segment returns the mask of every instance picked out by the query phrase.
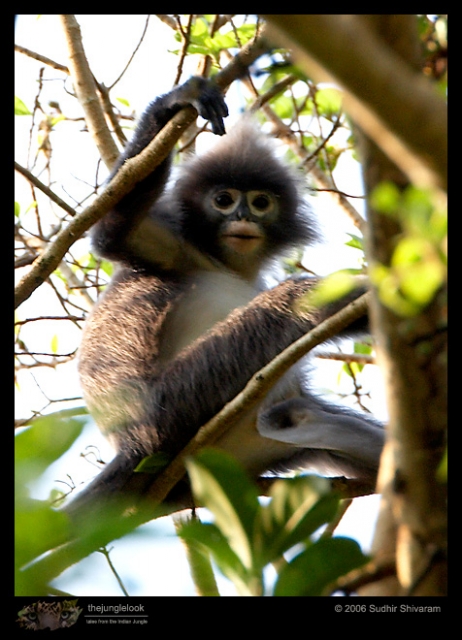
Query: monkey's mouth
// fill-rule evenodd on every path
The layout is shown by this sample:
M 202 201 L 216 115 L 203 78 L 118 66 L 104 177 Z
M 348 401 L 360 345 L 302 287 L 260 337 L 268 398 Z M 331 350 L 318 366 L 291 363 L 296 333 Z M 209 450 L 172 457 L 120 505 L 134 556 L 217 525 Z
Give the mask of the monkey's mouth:
M 258 226 L 252 222 L 238 222 L 230 222 L 222 236 L 222 242 L 229 248 L 236 252 L 244 254 L 251 253 L 258 249 L 261 245 L 263 243 L 264 237 Z

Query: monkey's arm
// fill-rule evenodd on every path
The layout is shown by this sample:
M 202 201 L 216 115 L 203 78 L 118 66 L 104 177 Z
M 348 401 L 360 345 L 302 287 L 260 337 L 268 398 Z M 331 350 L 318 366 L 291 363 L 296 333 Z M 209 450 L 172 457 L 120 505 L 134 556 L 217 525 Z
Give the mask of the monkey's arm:
M 146 256 L 138 255 L 143 250 L 138 248 L 138 242 L 145 234 L 147 228 L 155 236 L 159 247 L 148 260 L 157 264 L 157 259 L 162 253 L 162 247 L 168 252 L 179 252 L 178 243 L 175 237 L 175 230 L 170 228 L 161 220 L 146 226 L 138 236 L 132 234 L 148 214 L 152 206 L 162 194 L 170 171 L 171 158 L 167 157 L 148 177 L 143 180 L 93 227 L 92 236 L 94 249 L 102 257 L 117 261 L 122 260 L 131 261 L 137 258 L 146 259 Z M 150 104 L 142 116 L 133 137 L 118 160 L 111 174 L 111 179 L 124 162 L 140 153 L 175 114 L 188 105 L 193 105 L 201 116 L 210 120 L 213 132 L 218 135 L 223 135 L 225 131 L 223 120 L 228 114 L 227 106 L 219 89 L 214 85 L 213 81 L 198 77 L 193 77 L 181 86 L 158 98 Z

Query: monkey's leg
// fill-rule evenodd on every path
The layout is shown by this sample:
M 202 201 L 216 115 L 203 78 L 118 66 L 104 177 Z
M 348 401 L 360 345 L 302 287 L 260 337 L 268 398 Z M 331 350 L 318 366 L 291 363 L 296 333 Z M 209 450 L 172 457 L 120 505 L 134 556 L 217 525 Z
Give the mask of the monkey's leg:
M 360 477 L 374 475 L 377 471 L 384 440 L 384 430 L 381 425 L 358 414 L 336 406 L 325 404 L 315 397 L 305 396 L 280 402 L 265 410 L 258 416 L 257 429 L 263 437 L 290 444 L 298 448 L 309 450 L 312 454 L 306 456 L 309 462 L 318 451 L 333 455 L 337 466 L 343 467 L 340 461 L 345 460 L 345 475 L 352 475 Z

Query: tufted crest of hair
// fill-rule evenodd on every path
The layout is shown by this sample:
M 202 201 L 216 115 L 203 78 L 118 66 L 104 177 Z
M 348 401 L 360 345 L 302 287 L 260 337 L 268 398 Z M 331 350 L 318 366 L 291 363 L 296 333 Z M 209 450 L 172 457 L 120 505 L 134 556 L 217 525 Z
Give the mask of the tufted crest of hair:
M 313 243 L 319 238 L 316 223 L 303 195 L 302 179 L 296 170 L 277 157 L 274 141 L 259 130 L 257 122 L 250 118 L 244 117 L 229 133 L 221 138 L 210 151 L 187 162 L 184 167 L 175 189 L 180 209 L 185 217 L 199 215 L 200 200 L 204 194 L 217 187 L 234 188 L 241 191 L 262 190 L 271 192 L 277 197 L 281 214 L 277 232 L 278 245 L 283 249 L 296 245 Z

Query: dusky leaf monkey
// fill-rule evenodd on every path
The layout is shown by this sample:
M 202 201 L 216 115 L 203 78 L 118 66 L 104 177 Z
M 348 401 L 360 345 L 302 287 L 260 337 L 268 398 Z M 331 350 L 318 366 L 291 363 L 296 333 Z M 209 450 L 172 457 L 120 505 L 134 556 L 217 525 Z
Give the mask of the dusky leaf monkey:
M 323 309 L 305 311 L 296 303 L 314 286 L 315 278 L 291 278 L 268 290 L 259 290 L 255 283 L 264 266 L 288 249 L 313 243 L 317 237 L 316 226 L 293 170 L 277 158 L 270 142 L 248 121 L 225 134 L 223 119 L 229 111 L 214 81 L 193 78 L 150 104 L 112 174 L 128 159 L 138 154 L 182 107 L 193 103 L 199 114 L 210 121 L 214 133 L 222 137 L 210 152 L 183 163 L 174 184 L 169 184 L 171 158 L 164 161 L 96 224 L 91 234 L 95 253 L 118 264 L 115 275 L 88 320 L 80 349 L 79 368 L 85 400 L 100 429 L 115 443 L 117 454 L 96 479 L 89 491 L 117 493 L 142 458 L 160 452 L 172 457 L 182 449 L 196 432 L 242 390 L 251 377 L 286 347 L 347 303 L 347 299 Z M 254 477 L 267 470 L 307 467 L 359 478 L 375 478 L 383 442 L 383 427 L 372 419 L 319 398 L 310 391 L 310 385 L 296 366 L 278 383 L 258 409 L 249 413 L 216 444 L 235 455 Z

